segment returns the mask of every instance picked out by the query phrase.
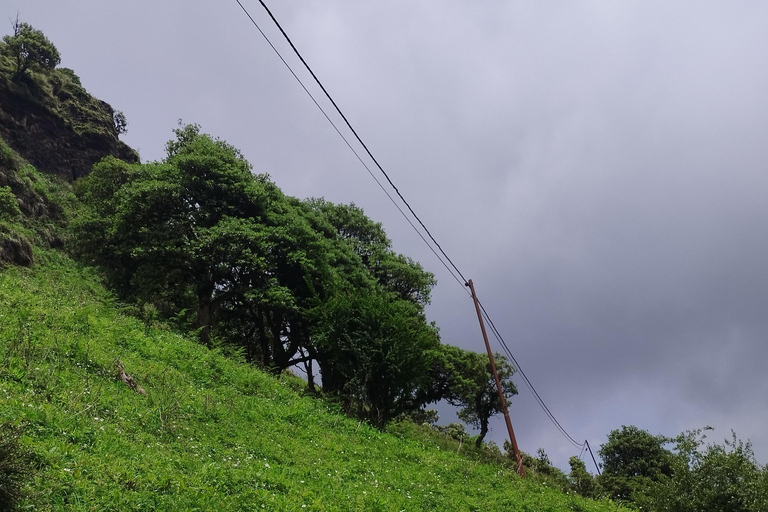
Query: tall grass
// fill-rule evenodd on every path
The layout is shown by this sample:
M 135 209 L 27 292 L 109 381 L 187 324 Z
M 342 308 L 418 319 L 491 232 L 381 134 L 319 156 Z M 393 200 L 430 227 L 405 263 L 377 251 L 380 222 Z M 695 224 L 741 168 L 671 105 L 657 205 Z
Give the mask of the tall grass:
M 141 510 L 154 511 L 232 510 L 321 511 L 481 510 L 486 511 L 616 511 L 612 503 L 592 502 L 516 477 L 512 470 L 456 454 L 427 441 L 409 437 L 404 429 L 397 437 L 342 416 L 332 404 L 300 395 L 290 378 L 274 378 L 234 358 L 206 348 L 158 326 L 149 326 L 120 312 L 120 306 L 102 286 L 96 274 L 54 251 L 39 251 L 34 269 L 8 268 L 0 272 L 0 423 L 24 429 L 20 445 L 32 453 L 30 478 L 23 488 L 23 507 L 36 510 L 111 511 Z M 147 393 L 140 394 L 120 380 L 120 365 Z

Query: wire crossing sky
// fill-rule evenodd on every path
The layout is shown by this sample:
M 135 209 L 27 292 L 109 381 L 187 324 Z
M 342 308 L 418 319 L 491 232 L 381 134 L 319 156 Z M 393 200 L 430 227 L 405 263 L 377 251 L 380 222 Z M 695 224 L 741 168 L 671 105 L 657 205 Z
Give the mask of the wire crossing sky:
M 258 0 L 301 62 L 346 124 L 360 144 L 412 215 L 425 232 L 440 253 L 439 255 L 385 189 L 330 118 L 282 56 L 239 0 L 235 0 L 246 15 L 313 101 L 346 144 L 360 161 L 368 172 L 418 234 L 457 282 L 461 285 L 467 282 L 465 277 L 443 249 L 422 221 L 362 140 L 338 105 L 305 60 L 263 0 Z M 494 324 L 492 320 L 482 304 L 478 301 L 481 305 L 484 317 L 488 321 L 497 340 L 508 358 L 512 362 L 548 418 L 564 436 L 568 440 L 577 448 L 582 449 L 586 443 L 579 443 L 566 431 L 547 406 L 523 370 Z M 460 281 L 456 275 L 462 277 Z

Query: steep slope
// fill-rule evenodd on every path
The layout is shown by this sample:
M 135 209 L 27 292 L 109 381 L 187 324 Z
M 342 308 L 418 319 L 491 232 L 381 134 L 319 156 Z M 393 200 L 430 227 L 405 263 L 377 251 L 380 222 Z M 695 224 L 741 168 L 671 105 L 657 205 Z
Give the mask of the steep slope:
M 37 467 L 25 490 L 30 508 L 46 510 L 313 510 L 317 511 L 380 510 L 616 511 L 614 504 L 592 502 L 519 478 L 510 470 L 474 461 L 430 443 L 387 434 L 340 415 L 333 405 L 294 392 L 290 379 L 277 380 L 252 367 L 169 332 L 153 322 L 151 312 L 144 311 L 144 323 L 121 313 L 94 273 L 55 251 L 39 251 L 34 268 L 13 267 L 0 272 L 0 399 L 0 422 L 25 426 L 24 446 L 33 452 Z M 147 392 L 143 395 L 120 380 L 122 368 Z
M 110 155 L 131 162 L 139 161 L 136 152 L 119 140 L 113 116 L 114 112 L 110 105 L 89 95 L 82 86 L 79 79 L 70 69 L 62 68 L 48 71 L 31 69 L 17 83 L 12 80 L 14 66 L 11 58 L 0 53 L 0 135 L 8 145 L 42 172 L 59 176 L 70 181 L 87 174 L 93 165 L 105 156 Z
M 63 205 L 68 202 L 63 196 L 68 188 L 57 186 L 43 176 L 8 146 L 0 136 L 0 269 L 7 264 L 29 266 L 33 264 L 33 242 L 45 247 L 59 247 L 63 246 L 62 229 L 65 220 Z

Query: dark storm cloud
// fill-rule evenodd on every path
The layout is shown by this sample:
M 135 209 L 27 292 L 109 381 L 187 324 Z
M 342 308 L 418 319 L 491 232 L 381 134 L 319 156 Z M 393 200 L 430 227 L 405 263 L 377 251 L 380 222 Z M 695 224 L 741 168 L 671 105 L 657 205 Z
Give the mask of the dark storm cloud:
M 768 8 L 758 3 L 672 2 L 497 3 L 493 2 L 283 2 L 271 7 L 322 80 L 434 235 L 469 278 L 534 384 L 567 429 L 597 447 L 609 431 L 626 423 L 669 435 L 708 424 L 752 439 L 761 462 L 768 462 L 768 438 L 761 404 L 768 388 L 762 361 L 768 360 L 768 203 L 764 199 L 768 184 L 768 69 L 761 51 L 768 45 Z M 140 148 L 144 159 L 158 159 L 179 117 L 241 148 L 258 172 L 267 172 L 289 194 L 356 203 L 384 224 L 397 249 L 419 260 L 440 279 L 429 314 L 440 326 L 445 341 L 482 350 L 471 302 L 392 206 L 233 2 L 77 2 L 17 0 L 8 10 L 42 29 L 61 50 L 64 66 L 73 67 L 89 90 L 125 112 L 130 124 L 127 142 Z M 512 415 L 524 450 L 532 452 L 543 445 L 561 467 L 573 453 L 520 384 Z M 255 2 L 245 4 L 287 57 L 291 56 Z M 505 432 L 499 425 L 493 434 L 500 444 Z

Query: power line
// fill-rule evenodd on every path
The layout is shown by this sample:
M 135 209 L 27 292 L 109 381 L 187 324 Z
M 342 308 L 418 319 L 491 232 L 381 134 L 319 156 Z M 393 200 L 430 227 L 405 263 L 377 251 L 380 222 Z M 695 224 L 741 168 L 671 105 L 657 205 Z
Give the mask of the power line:
M 496 327 L 493 321 L 480 301 L 480 306 L 484 317 L 491 327 L 491 330 L 506 354 L 510 359 L 522 377 L 525 383 L 532 393 L 537 402 L 550 420 L 554 424 L 564 437 L 572 443 L 576 448 L 583 448 L 583 443 L 579 443 L 567 432 L 547 406 L 532 383 L 523 370 L 521 366 L 507 345 L 498 329 Z
M 310 74 L 371 160 L 384 176 L 389 184 L 435 246 L 430 244 L 372 172 L 357 152 L 280 53 L 240 1 L 235 0 L 273 50 L 337 132 L 383 191 L 455 280 L 466 290 L 467 280 L 459 269 L 443 249 L 404 197 L 353 127 L 345 115 L 300 53 L 292 41 L 263 0 L 258 0 L 306 69 Z M 583 450 L 586 443 L 578 443 L 564 428 L 547 406 L 514 356 L 482 304 L 480 303 L 484 318 L 488 321 L 494 335 L 507 355 L 515 366 L 542 409 L 550 420 L 567 440 L 571 442 L 574 446 Z
M 404 204 L 440 252 L 463 281 L 462 285 L 468 281 L 442 248 L 426 226 L 418 216 L 374 156 L 353 127 L 346 116 L 331 96 L 295 46 L 290 38 L 279 23 L 263 0 L 258 0 L 263 7 L 302 63 L 326 96 L 360 144 Z
M 585 440 L 584 443 L 589 451 L 597 471 L 599 477 L 601 475 L 601 471 L 590 446 L 587 440 Z
M 463 287 L 464 281 L 460 280 L 410 219 L 375 175 L 366 163 L 313 95 L 255 20 L 239 0 L 235 0 L 240 7 L 268 44 L 283 63 L 333 128 L 380 188 L 409 224 L 455 280 Z M 287 35 L 264 3 L 261 2 L 271 17 L 302 62 L 309 71 L 357 139 L 380 170 L 416 219 L 433 241 L 435 240 L 418 217 L 413 211 L 383 169 L 378 163 L 352 127 L 347 119 L 304 60 Z M 436 245 L 454 269 L 458 270 L 436 241 Z M 458 272 L 462 279 L 465 278 Z

